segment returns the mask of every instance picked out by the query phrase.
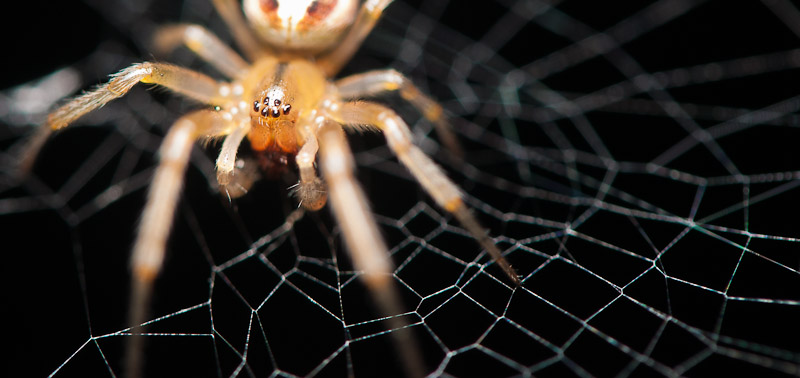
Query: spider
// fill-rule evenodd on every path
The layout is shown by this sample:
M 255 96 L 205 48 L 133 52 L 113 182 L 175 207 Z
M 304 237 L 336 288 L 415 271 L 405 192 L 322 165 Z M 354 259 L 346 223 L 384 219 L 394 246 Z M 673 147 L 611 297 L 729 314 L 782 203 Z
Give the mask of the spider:
M 244 58 L 201 25 L 181 24 L 162 27 L 154 36 L 156 49 L 166 53 L 183 44 L 227 78 L 221 82 L 196 71 L 161 62 L 140 62 L 111 75 L 109 81 L 66 102 L 52 113 L 29 142 L 19 169 L 28 170 L 48 135 L 126 93 L 137 83 L 156 84 L 207 106 L 180 117 L 169 129 L 159 150 L 159 161 L 150 188 L 131 255 L 132 283 L 129 319 L 132 329 L 143 326 L 155 280 L 162 267 L 167 241 L 194 141 L 223 139 L 215 165 L 220 190 L 230 198 L 244 195 L 257 175 L 236 156 L 240 145 L 247 138 L 262 170 L 280 173 L 293 159 L 300 177 L 292 192 L 303 209 L 316 212 L 329 202 L 355 267 L 378 307 L 386 316 L 400 312 L 400 299 L 393 284 L 391 260 L 365 198 L 354 177 L 354 162 L 345 137 L 345 131 L 382 131 L 391 150 L 437 204 L 457 218 L 516 285 L 520 279 L 463 202 L 458 187 L 412 141 L 410 129 L 398 114 L 384 105 L 364 100 L 386 92 L 396 92 L 433 124 L 444 143 L 454 150 L 458 148 L 440 105 L 419 90 L 399 72 L 390 69 L 372 71 L 337 79 L 333 78 L 351 58 L 392 0 L 313 0 L 242 0 L 241 12 L 235 0 L 211 0 L 230 30 Z M 393 332 L 396 347 L 409 376 L 424 376 L 422 360 L 412 338 L 403 332 Z M 128 338 L 126 365 L 128 375 L 137 376 L 143 347 L 139 337 Z M 315 165 L 319 155 L 320 166 L 321 178 Z M 393 329 L 405 328 L 406 324 L 394 324 Z

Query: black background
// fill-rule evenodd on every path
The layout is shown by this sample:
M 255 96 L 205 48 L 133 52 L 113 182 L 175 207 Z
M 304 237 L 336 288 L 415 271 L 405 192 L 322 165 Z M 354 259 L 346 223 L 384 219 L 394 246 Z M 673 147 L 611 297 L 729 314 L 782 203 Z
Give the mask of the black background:
M 4 355 L 5 376 L 44 376 L 66 361 L 61 376 L 102 376 L 120 373 L 123 337 L 96 338 L 71 359 L 70 354 L 91 336 L 124 328 L 127 299 L 127 255 L 144 197 L 142 188 L 76 227 L 68 224 L 70 215 L 56 210 L 23 212 L 1 217 L 2 235 L 10 242 L 2 269 L 5 324 L 11 335 L 5 342 L 14 352 Z M 123 22 L 108 17 L 106 5 L 99 1 L 20 2 L 4 12 L 5 75 L 0 75 L 0 89 L 20 84 L 71 64 L 82 68 L 87 87 L 134 61 L 153 58 L 146 48 L 146 32 L 159 23 L 177 21 L 180 14 L 194 14 L 174 1 L 157 2 Z M 224 251 L 213 257 L 221 261 L 248 248 L 252 241 L 278 226 L 294 205 L 282 183 L 261 183 L 232 209 L 210 188 L 202 166 L 187 174 L 187 192 L 171 243 L 173 247 L 163 277 L 159 279 L 153 312 L 162 315 L 207 300 L 209 270 L 203 250 Z M 799 38 L 756 2 L 713 1 L 625 46 L 649 72 L 795 48 Z M 678 89 L 670 94 L 684 102 L 727 105 L 756 109 L 797 94 L 797 70 L 786 70 L 768 76 Z M 237 359 L 223 351 L 217 355 L 209 338 L 163 337 L 149 343 L 149 376 L 215 376 L 218 356 L 226 376 Z M 798 169 L 797 128 L 785 128 L 763 139 L 758 129 L 725 146 L 741 145 L 729 151 L 744 173 L 792 171 Z M 35 172 L 45 187 L 60 188 L 108 134 L 100 129 L 76 128 L 50 141 Z M 770 309 L 766 318 L 747 310 L 737 311 L 732 302 L 728 324 L 743 324 L 736 336 L 790 352 L 789 365 L 798 366 L 798 346 L 786 343 L 787 335 L 799 336 L 796 305 Z M 615 126 L 598 128 L 605 143 L 619 161 L 645 161 L 650 149 L 665 150 L 657 137 L 645 144 L 637 140 L 657 131 L 640 129 L 641 118 L 599 113 L 591 121 Z M 377 212 L 397 217 L 425 197 L 413 184 L 367 168 L 358 173 Z M 306 320 L 275 311 L 261 314 L 268 328 L 278 333 L 287 328 L 308 328 L 305 338 L 296 339 L 284 350 L 273 350 L 288 371 L 306 372 L 304 346 L 329 333 L 341 344 L 341 330 L 317 323 L 311 314 Z M 481 1 L 452 1 L 440 22 L 473 39 L 480 39 L 505 11 L 504 7 L 483 6 Z M 525 286 L 547 298 L 572 295 L 573 310 L 609 293 L 573 282 L 567 284 L 556 269 L 533 277 Z M 797 235 L 796 196 L 786 195 L 785 206 L 755 207 L 753 222 L 760 232 L 773 235 Z M 568 43 L 561 38 L 541 37 L 533 26 L 502 51 L 503 57 L 518 67 Z M 610 9 L 608 2 L 566 1 L 558 8 L 600 31 L 640 8 Z M 601 87 L 613 74 L 606 64 L 597 63 L 546 78 L 545 85 L 567 92 Z M 613 348 L 588 345 L 572 348 L 569 359 L 598 377 L 618 374 Z M 299 223 L 295 234 L 307 251 L 326 250 L 326 233 L 333 233 L 333 222 L 324 210 Z M 793 274 L 789 279 L 756 275 L 755 281 L 776 282 L 764 297 L 797 299 L 798 249 L 769 246 L 782 252 Z M 353 347 L 357 376 L 374 376 L 388 372 L 371 360 L 391 364 L 389 343 Z M 713 376 L 728 368 L 759 375 L 780 375 L 776 370 L 753 363 L 710 357 L 685 375 Z M 675 191 L 644 179 L 630 185 L 655 196 L 661 209 L 686 208 L 694 194 Z M 552 313 L 547 307 L 512 308 L 531 322 L 522 326 L 570 329 L 577 320 Z M 469 363 L 455 360 L 445 372 L 457 376 L 510 376 L 516 372 L 492 360 L 484 363 L 485 373 Z M 688 311 L 674 316 L 706 331 L 713 329 L 713 320 L 700 319 L 703 306 L 717 306 L 715 297 L 693 296 Z M 179 325 L 161 321 L 164 332 L 208 332 L 208 314 L 181 316 Z M 711 178 L 722 173 L 717 164 L 707 164 L 707 155 L 688 156 L 673 167 Z M 694 348 L 695 339 L 664 339 L 672 352 L 653 353 L 659 362 L 672 367 L 685 359 L 680 350 Z M 527 356 L 542 346 L 525 339 L 517 340 L 511 330 L 503 353 L 531 366 Z M 472 334 L 464 325 L 484 322 L 464 309 L 450 331 L 435 316 L 427 320 L 444 335 Z M 384 67 L 396 60 L 366 51 L 344 73 Z M 247 309 L 238 309 L 227 323 L 223 313 L 216 320 L 221 333 L 246 323 Z M 175 115 L 192 106 L 153 90 L 154 99 Z M 729 263 L 728 259 L 710 253 L 693 256 L 683 264 L 703 266 Z M 43 191 L 37 183 L 4 187 L 3 199 Z M 87 57 L 107 47 L 113 52 L 101 71 L 91 72 Z M 532 273 L 541 261 L 512 254 L 512 261 L 524 276 Z M 523 146 L 536 146 L 541 135 L 537 127 L 519 126 Z M 489 198 L 499 192 L 476 185 L 465 190 L 489 203 L 501 203 L 504 198 Z M 470 183 L 443 153 L 436 158 L 459 184 Z M 246 266 L 229 273 L 232 279 L 271 280 Z M 618 332 L 611 335 L 625 341 L 629 318 L 618 316 L 608 320 Z M 553 369 L 534 370 L 536 375 L 557 376 L 577 373 L 564 363 Z M 380 137 L 351 138 L 355 150 L 374 149 Z M 284 270 L 296 263 L 294 256 L 275 253 L 270 260 Z M 71 209 L 87 201 L 99 190 L 88 187 L 71 200 Z M 422 336 L 431 367 L 439 364 L 443 356 Z M 454 95 L 435 82 L 428 88 L 446 104 Z M 495 235 L 515 230 L 491 219 L 482 219 Z M 431 79 L 417 68 L 399 66 L 417 82 Z M 366 315 L 353 311 L 354 318 L 370 318 L 369 301 L 355 284 Z M 500 175 L 508 166 L 485 164 L 474 157 L 470 162 Z M 698 268 L 696 282 L 710 286 L 715 274 Z M 344 373 L 344 360 L 339 358 L 322 375 Z M 250 360 L 257 375 L 270 370 L 270 362 Z M 16 129 L 4 135 L 3 148 L 12 144 L 22 132 Z M 480 141 L 466 139 L 466 150 L 486 151 Z M 601 234 L 615 229 L 609 224 L 597 224 L 591 229 Z M 535 213 L 542 214 L 563 209 L 542 204 Z M 154 158 L 145 156 L 136 171 L 146 170 Z M 222 308 L 231 295 L 221 294 L 213 300 Z M 207 226 L 215 219 L 228 219 L 219 229 Z M 562 188 L 543 179 L 544 187 L 558 193 Z M 155 137 L 163 133 L 164 123 L 148 131 Z M 542 329 L 539 334 L 556 341 L 561 337 Z M 398 24 L 384 25 L 383 33 L 392 33 Z M 302 308 L 287 297 L 275 301 Z M 619 309 L 607 314 L 635 313 L 633 309 Z M 83 303 L 85 283 L 92 304 Z M 109 183 L 100 178 L 92 184 L 101 188 Z M 659 370 L 637 370 L 645 377 Z M 197 226 L 206 239 L 197 241 Z M 397 6 L 404 17 L 410 8 Z M 420 8 L 424 2 L 410 2 L 411 7 Z M 487 288 L 487 304 L 495 292 Z M 646 347 L 627 342 L 640 352 Z M 263 345 L 253 343 L 253 355 Z M 199 227 L 185 219 L 199 219 Z M 471 241 L 453 240 L 468 247 Z M 748 318 L 760 319 L 757 328 Z M 667 121 L 661 116 L 652 125 Z M 680 289 L 671 288 L 676 299 Z M 243 227 L 229 219 L 240 219 Z

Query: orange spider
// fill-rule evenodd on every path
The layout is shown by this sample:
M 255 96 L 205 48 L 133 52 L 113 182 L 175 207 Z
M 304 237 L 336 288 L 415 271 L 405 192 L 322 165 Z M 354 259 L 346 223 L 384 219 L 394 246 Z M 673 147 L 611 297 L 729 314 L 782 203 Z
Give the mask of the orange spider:
M 395 314 L 402 308 L 391 278 L 394 268 L 367 203 L 353 175 L 353 159 L 343 131 L 361 130 L 382 131 L 392 151 L 440 206 L 454 215 L 517 285 L 518 276 L 464 204 L 458 188 L 412 141 L 408 126 L 393 110 L 377 103 L 351 100 L 372 97 L 384 92 L 396 91 L 435 125 L 440 136 L 452 149 L 457 145 L 438 104 L 419 91 L 406 77 L 393 70 L 378 70 L 333 80 L 344 64 L 348 62 L 392 0 L 365 0 L 359 7 L 358 0 L 244 0 L 242 6 L 247 23 L 234 0 L 212 0 L 215 7 L 225 21 L 247 61 L 201 26 L 183 24 L 164 27 L 155 35 L 156 47 L 165 52 L 184 44 L 229 79 L 221 82 L 198 72 L 166 63 L 148 62 L 135 64 L 111 76 L 109 82 L 74 98 L 50 114 L 44 127 L 32 138 L 21 161 L 21 170 L 28 170 L 39 150 L 53 130 L 62 129 L 87 113 L 123 95 L 139 82 L 159 85 L 208 106 L 180 117 L 168 131 L 159 151 L 160 160 L 151 185 L 132 254 L 133 280 L 130 309 L 131 326 L 140 327 L 146 317 L 155 278 L 162 268 L 166 246 L 191 150 L 198 139 L 224 138 L 216 165 L 217 179 L 222 190 L 233 198 L 244 194 L 255 177 L 237 165 L 237 150 L 245 137 L 266 166 L 284 166 L 294 157 L 300 178 L 294 191 L 304 209 L 319 210 L 329 200 L 354 264 L 380 309 L 387 314 Z M 409 376 L 424 376 L 422 359 L 410 336 L 394 331 L 397 347 Z M 128 375 L 139 376 L 142 348 L 140 337 L 130 337 L 126 359 Z M 317 174 L 314 163 L 319 152 L 323 181 Z

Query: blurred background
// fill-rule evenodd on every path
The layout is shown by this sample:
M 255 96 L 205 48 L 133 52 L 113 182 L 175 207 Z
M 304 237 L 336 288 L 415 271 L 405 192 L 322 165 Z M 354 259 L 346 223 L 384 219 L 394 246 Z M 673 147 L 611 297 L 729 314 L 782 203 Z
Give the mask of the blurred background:
M 391 154 L 380 135 L 350 135 L 361 181 L 398 268 L 393 277 L 403 294 L 406 313 L 396 314 L 411 323 L 432 376 L 624 376 L 797 376 L 800 372 L 800 227 L 800 165 L 797 80 L 800 63 L 800 7 L 793 1 L 662 0 L 624 3 L 614 2 L 512 0 L 431 2 L 397 0 L 342 75 L 393 66 L 442 103 L 467 154 L 461 162 L 441 147 L 431 126 L 395 96 L 381 97 L 407 119 L 418 143 L 464 191 L 466 201 L 524 280 L 516 289 L 461 227 L 430 200 Z M 161 138 L 174 119 L 198 105 L 144 85 L 49 139 L 30 177 L 18 180 L 10 169 L 21 142 L 60 100 L 106 80 L 108 75 L 141 60 L 164 60 L 217 75 L 183 48 L 168 56 L 152 55 L 148 40 L 157 26 L 177 21 L 203 24 L 228 41 L 230 37 L 207 0 L 163 1 L 77 0 L 47 3 L 17 2 L 4 13 L 5 73 L 0 79 L 0 229 L 4 242 L 0 278 L 9 352 L 3 355 L 3 376 L 112 376 L 121 374 L 129 286 L 128 257 Z M 327 210 L 307 215 L 288 228 L 284 221 L 297 205 L 286 189 L 296 178 L 258 182 L 246 197 L 230 202 L 217 192 L 213 169 L 218 145 L 194 149 L 163 275 L 158 279 L 146 349 L 146 376 L 403 376 L 384 321 L 379 317 L 341 245 L 339 231 Z

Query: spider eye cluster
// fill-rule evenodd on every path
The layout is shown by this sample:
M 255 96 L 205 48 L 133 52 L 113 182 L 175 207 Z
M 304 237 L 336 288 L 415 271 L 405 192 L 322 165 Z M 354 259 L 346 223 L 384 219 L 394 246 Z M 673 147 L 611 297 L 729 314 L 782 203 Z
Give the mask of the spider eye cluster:
M 271 100 L 269 96 L 266 96 L 262 101 L 255 100 L 253 104 L 253 110 L 258 113 L 259 113 L 264 117 L 269 117 L 276 118 L 282 115 L 289 115 L 291 109 L 291 105 L 287 103 L 283 104 L 281 100 L 277 98 Z
M 352 23 L 355 19 L 358 8 L 358 0 L 243 0 L 243 10 L 248 20 L 253 28 L 263 40 L 278 50 L 302 50 L 312 53 L 321 51 L 333 46 Z

